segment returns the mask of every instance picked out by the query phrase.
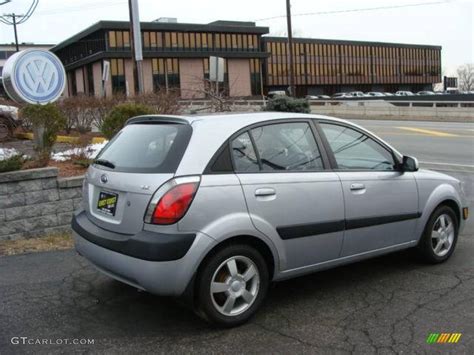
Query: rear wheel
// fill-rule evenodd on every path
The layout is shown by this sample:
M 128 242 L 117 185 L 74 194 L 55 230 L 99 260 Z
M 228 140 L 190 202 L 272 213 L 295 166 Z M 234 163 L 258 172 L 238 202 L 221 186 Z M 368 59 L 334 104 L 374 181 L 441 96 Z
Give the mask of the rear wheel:
M 248 320 L 259 308 L 267 292 L 269 281 L 269 275 L 267 266 L 263 257 L 256 249 L 247 245 L 229 245 L 216 253 L 207 260 L 200 272 L 197 279 L 197 291 L 199 314 L 209 321 L 227 327 L 237 326 Z
M 438 263 L 446 261 L 454 251 L 457 242 L 458 234 L 458 222 L 455 212 L 449 207 L 444 205 L 437 208 L 430 217 L 425 228 L 422 238 L 418 247 L 425 260 L 432 263 Z

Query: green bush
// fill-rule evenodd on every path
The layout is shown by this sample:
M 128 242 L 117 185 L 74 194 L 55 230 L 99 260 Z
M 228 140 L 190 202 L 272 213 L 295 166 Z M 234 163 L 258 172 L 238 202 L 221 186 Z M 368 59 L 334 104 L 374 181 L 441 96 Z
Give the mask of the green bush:
M 284 96 L 278 96 L 269 100 L 264 108 L 265 111 L 292 112 L 303 113 L 310 113 L 311 111 L 309 102 L 305 99 L 300 99 Z
M 49 158 L 49 157 L 58 134 L 65 126 L 66 122 L 66 118 L 61 112 L 55 104 L 48 104 L 44 105 L 34 104 L 28 104 L 21 109 L 20 113 L 21 117 L 26 119 L 31 123 L 34 135 L 35 135 L 35 148 L 41 158 Z
M 126 121 L 130 118 L 136 116 L 150 114 L 154 113 L 151 107 L 142 104 L 130 103 L 125 103 L 116 106 L 104 119 L 100 128 L 100 129 L 103 134 L 107 139 L 111 139 L 116 133 L 122 129 Z
M 23 159 L 22 155 L 15 155 L 3 160 L 0 160 L 0 173 L 19 170 L 22 168 L 23 163 Z

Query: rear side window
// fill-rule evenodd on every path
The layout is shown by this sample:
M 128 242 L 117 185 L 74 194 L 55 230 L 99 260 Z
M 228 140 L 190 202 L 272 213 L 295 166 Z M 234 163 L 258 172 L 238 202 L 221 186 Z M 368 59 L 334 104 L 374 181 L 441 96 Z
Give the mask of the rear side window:
M 249 134 L 245 132 L 232 141 L 232 153 L 236 172 L 259 172 L 259 167 L 258 162 L 251 140 Z
M 186 148 L 191 136 L 192 130 L 191 126 L 183 124 L 134 124 L 124 127 L 109 143 L 96 159 L 106 160 L 110 162 L 115 166 L 114 171 L 132 172 L 141 173 L 174 173 L 177 168 Z
M 309 124 L 304 121 L 299 123 L 284 123 L 268 125 L 252 129 L 251 133 L 258 151 L 263 171 L 273 171 L 277 170 L 292 171 L 319 170 L 323 170 L 322 158 Z

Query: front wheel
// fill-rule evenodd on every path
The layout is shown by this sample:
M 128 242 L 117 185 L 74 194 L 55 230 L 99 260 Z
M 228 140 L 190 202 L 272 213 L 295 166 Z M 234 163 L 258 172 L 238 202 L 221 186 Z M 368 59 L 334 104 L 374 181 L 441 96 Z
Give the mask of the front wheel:
M 203 266 L 197 279 L 198 314 L 202 316 L 207 320 L 225 327 L 237 326 L 245 322 L 256 313 L 266 295 L 269 283 L 269 274 L 267 265 L 261 254 L 254 248 L 248 245 L 229 245 L 210 257 Z
M 446 261 L 453 253 L 457 242 L 459 226 L 455 212 L 449 206 L 442 205 L 435 210 L 430 217 L 425 228 L 422 238 L 419 243 L 418 248 L 425 260 L 431 263 L 440 263 Z

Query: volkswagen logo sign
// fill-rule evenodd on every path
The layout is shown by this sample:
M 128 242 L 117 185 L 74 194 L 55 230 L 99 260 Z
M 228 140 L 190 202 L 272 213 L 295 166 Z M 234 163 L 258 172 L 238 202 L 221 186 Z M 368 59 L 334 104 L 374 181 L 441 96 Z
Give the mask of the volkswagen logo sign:
M 14 100 L 21 103 L 41 104 L 45 104 L 56 101 L 61 95 L 64 90 L 66 82 L 66 76 L 64 68 L 60 60 L 53 53 L 46 50 L 30 49 L 16 53 L 7 59 L 3 69 L 3 85 L 7 94 Z
M 103 184 L 104 182 L 104 184 L 108 182 L 108 178 L 106 174 L 102 174 L 104 175 L 101 175 L 100 179 Z

